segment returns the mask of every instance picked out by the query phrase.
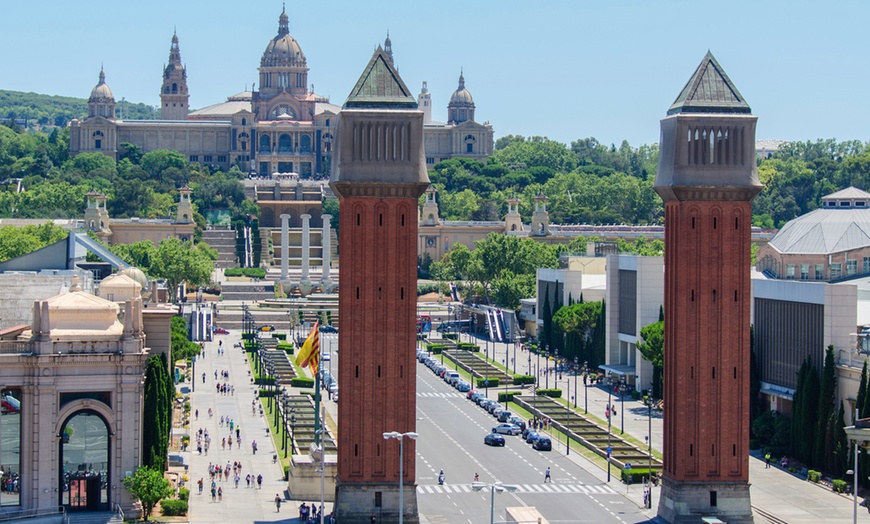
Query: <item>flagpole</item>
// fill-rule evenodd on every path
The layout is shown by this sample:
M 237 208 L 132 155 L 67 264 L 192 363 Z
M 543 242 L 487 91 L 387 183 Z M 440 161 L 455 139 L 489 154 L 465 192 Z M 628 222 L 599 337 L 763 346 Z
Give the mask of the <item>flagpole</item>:
M 319 366 L 320 358 L 320 336 L 318 327 L 316 322 L 315 327 L 315 337 L 317 337 L 317 371 L 314 373 L 315 377 L 315 393 L 314 397 L 315 405 L 315 420 L 314 433 L 315 445 L 320 446 L 321 432 L 320 408 L 321 394 Z M 323 453 L 322 448 L 320 453 Z

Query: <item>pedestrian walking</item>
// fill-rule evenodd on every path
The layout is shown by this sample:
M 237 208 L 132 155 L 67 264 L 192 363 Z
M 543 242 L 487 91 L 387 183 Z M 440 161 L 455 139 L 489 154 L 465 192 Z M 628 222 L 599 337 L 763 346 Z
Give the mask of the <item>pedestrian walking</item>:
M 275 498 L 276 512 L 280 512 L 281 503 L 282 501 L 280 496 L 278 495 L 280 494 L 276 494 Z
M 198 420 L 199 411 L 197 408 L 195 411 L 195 420 Z
M 203 373 L 202 376 L 202 382 L 205 383 L 206 379 L 206 373 Z
M 217 493 L 218 498 L 218 502 L 222 502 L 222 498 L 223 494 L 222 487 L 219 487 Z
M 257 477 L 257 481 L 258 489 L 261 489 L 263 479 L 262 474 L 258 474 Z
M 204 486 L 204 482 L 203 478 L 200 478 L 197 483 L 198 485 L 198 491 L 199 495 L 202 495 L 203 490 Z
M 771 459 L 771 455 L 768 451 L 764 456 L 765 460 L 765 469 L 770 468 Z
M 550 469 L 549 467 L 546 469 L 544 482 L 547 483 L 547 482 L 551 482 L 551 476 Z
M 246 476 L 246 488 L 250 488 L 251 480 L 251 476 L 252 475 L 248 474 Z
M 252 449 L 253 455 L 255 455 L 257 451 L 257 444 L 256 440 L 253 440 L 252 443 Z
M 216 502 L 217 489 L 216 488 L 213 483 L 211 490 L 212 503 Z

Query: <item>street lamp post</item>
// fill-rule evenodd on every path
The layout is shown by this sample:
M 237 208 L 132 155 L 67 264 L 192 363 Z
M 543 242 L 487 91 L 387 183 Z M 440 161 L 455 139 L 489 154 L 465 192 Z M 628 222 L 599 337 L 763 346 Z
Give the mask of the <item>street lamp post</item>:
M 648 474 L 649 482 L 648 486 L 649 492 L 647 504 L 648 509 L 652 507 L 652 465 L 651 442 L 651 419 L 652 399 L 650 395 L 648 395 L 644 398 L 648 408 L 648 433 L 647 437 L 648 449 Z
M 491 484 L 480 482 L 473 482 L 471 487 L 475 491 L 480 491 L 486 488 L 490 488 L 491 493 L 490 524 L 495 524 L 494 515 L 494 497 L 496 492 L 500 493 L 504 491 L 513 492 L 517 491 L 517 487 L 513 485 L 506 485 L 499 482 Z
M 621 434 L 624 434 L 624 423 L 625 419 L 624 400 L 624 393 L 627 388 L 626 379 L 625 375 L 620 375 L 620 385 L 621 415 Z
M 418 436 L 418 433 L 411 432 L 401 433 L 394 431 L 382 433 L 385 440 L 394 439 L 398 439 L 400 447 L 399 474 L 399 524 L 403 524 L 404 506 L 403 491 L 404 493 L 403 462 L 403 440 L 405 436 L 415 441 Z
M 289 446 L 292 450 L 292 452 L 295 452 L 295 424 L 297 419 L 294 407 L 291 410 L 290 423 L 291 421 L 291 430 Z
M 485 379 L 484 383 L 485 387 L 485 393 L 488 398 L 488 387 L 489 383 L 488 379 L 489 359 L 488 353 L 489 343 L 488 345 L 489 340 L 486 338 L 485 345 L 485 364 L 486 362 L 485 371 Z
M 575 410 L 577 407 L 576 399 L 578 391 L 577 380 L 577 376 L 579 372 L 579 363 L 578 358 L 576 355 L 574 358 L 574 381 L 575 393 L 573 401 L 574 407 Z
M 546 370 L 544 374 L 545 376 L 545 388 L 549 390 L 549 356 L 550 354 L 549 349 L 549 345 L 547 345 L 546 348 L 546 358 L 545 362 Z
M 588 378 L 588 361 L 584 361 L 583 371 L 584 393 L 584 414 L 588 414 L 588 386 L 587 382 Z
M 607 459 L 607 482 L 609 483 L 611 479 L 611 456 L 612 452 L 611 439 L 611 423 L 612 419 L 611 400 L 611 392 L 612 378 L 608 373 L 607 379 L 608 399 L 607 408 L 606 412 L 608 423 L 608 434 Z

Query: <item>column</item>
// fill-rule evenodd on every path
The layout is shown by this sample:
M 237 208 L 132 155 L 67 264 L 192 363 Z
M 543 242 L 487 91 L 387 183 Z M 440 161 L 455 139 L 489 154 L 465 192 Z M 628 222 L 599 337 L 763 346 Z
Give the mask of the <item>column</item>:
M 289 220 L 292 215 L 286 214 L 280 214 L 281 224 L 281 281 L 284 281 L 288 279 L 289 265 Z
M 310 223 L 311 214 L 303 214 L 299 216 L 302 220 L 302 235 L 301 274 L 301 278 L 300 282 L 303 284 L 309 284 L 309 268 L 310 246 Z
M 322 227 L 322 282 L 325 284 L 330 282 L 331 256 L 330 219 L 331 221 L 332 216 L 328 214 L 323 214 L 322 217 L 323 222 Z

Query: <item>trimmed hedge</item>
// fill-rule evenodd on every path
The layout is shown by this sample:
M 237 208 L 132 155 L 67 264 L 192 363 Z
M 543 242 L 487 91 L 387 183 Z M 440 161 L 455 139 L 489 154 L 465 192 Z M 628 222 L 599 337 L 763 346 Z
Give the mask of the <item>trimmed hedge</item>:
M 462 350 L 476 352 L 480 352 L 480 347 L 476 344 L 465 342 L 461 342 L 457 344 L 457 350 Z
M 528 375 L 515 375 L 513 381 L 513 385 L 520 385 L 535 384 L 535 377 Z
M 165 499 L 165 500 L 160 501 L 161 510 L 161 514 L 165 516 L 186 516 L 188 512 L 188 501 L 182 500 Z
M 293 344 L 289 343 L 279 343 L 276 348 L 279 350 L 283 351 L 288 354 L 293 354 L 294 352 L 294 348 Z
M 513 397 L 517 395 L 521 395 L 523 392 L 511 391 L 506 392 L 502 391 L 498 393 L 498 402 L 506 402 L 513 401 Z
M 272 338 L 278 339 L 281 340 L 286 340 L 287 334 L 285 333 L 272 333 Z
M 275 384 L 275 378 L 261 375 L 254 376 L 254 383 L 258 385 L 268 385 L 270 386 Z
M 628 484 L 632 484 L 636 482 L 643 482 L 644 480 L 649 478 L 650 471 L 654 471 L 647 468 L 636 468 L 632 466 L 632 469 L 621 469 L 621 478 L 624 483 Z
M 477 378 L 476 383 L 479 388 L 483 387 L 487 387 L 486 381 L 488 381 L 488 387 L 499 387 L 499 378 Z
M 832 488 L 834 492 L 839 493 L 846 493 L 848 484 L 845 480 L 836 479 L 831 483 L 833 484 Z
M 554 398 L 559 398 L 562 394 L 562 390 L 553 388 L 549 389 L 545 389 L 537 389 L 536 392 L 537 395 L 546 396 Z
M 435 354 L 439 354 L 447 348 L 444 344 L 434 343 L 428 343 L 427 346 L 427 350 L 432 353 Z
M 178 499 L 184 501 L 185 501 L 189 500 L 190 490 L 183 487 L 179 489 L 178 495 Z
M 441 337 L 447 339 L 452 340 L 457 340 L 459 335 L 456 333 L 443 333 Z
M 225 276 L 232 277 L 236 277 L 243 276 L 251 278 L 265 278 L 266 272 L 264 269 L 257 267 L 255 268 L 227 268 L 224 272 Z
M 278 395 L 278 390 L 269 388 L 270 389 L 266 389 L 261 388 L 259 391 L 258 397 L 261 398 L 266 398 L 276 396 Z
M 811 482 L 817 483 L 819 482 L 821 477 L 821 473 L 818 471 L 813 470 L 809 470 L 807 479 Z
M 306 388 L 313 387 L 315 382 L 314 379 L 306 377 L 296 377 L 291 380 L 291 386 L 294 387 Z

